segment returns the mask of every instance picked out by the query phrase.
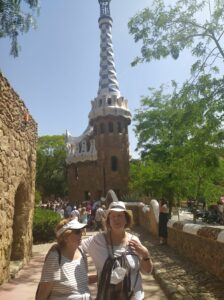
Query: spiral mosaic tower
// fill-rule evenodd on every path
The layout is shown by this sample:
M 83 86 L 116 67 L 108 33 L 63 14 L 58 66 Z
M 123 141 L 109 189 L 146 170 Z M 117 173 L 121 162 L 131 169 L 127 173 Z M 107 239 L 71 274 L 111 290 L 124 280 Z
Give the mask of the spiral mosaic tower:
M 78 137 L 72 137 L 67 131 L 66 136 L 67 157 L 69 190 L 70 202 L 79 203 L 90 198 L 95 200 L 106 195 L 107 191 L 111 189 L 115 191 L 118 196 L 127 193 L 128 187 L 129 154 L 128 127 L 131 121 L 131 114 L 128 108 L 128 101 L 121 95 L 115 67 L 113 46 L 112 39 L 112 26 L 113 22 L 110 12 L 110 4 L 111 0 L 98 0 L 100 7 L 100 16 L 98 21 L 100 32 L 100 56 L 99 85 L 97 95 L 91 102 L 92 107 L 89 116 L 89 123 L 86 130 Z

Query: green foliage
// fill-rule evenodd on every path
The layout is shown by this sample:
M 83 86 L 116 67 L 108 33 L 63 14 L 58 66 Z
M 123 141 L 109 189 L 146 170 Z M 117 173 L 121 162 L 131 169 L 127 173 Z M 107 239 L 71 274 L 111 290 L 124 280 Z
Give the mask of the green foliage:
M 64 140 L 64 136 L 60 135 L 61 136 L 43 136 L 38 138 L 37 157 L 37 164 L 36 185 L 37 189 L 45 196 L 53 195 L 62 197 L 67 194 L 66 168 L 66 163 L 65 161 L 66 157 L 66 153 Z
M 39 205 L 42 198 L 42 197 L 40 192 L 36 190 L 35 193 L 35 205 Z
M 148 8 L 137 14 L 129 21 L 129 31 L 134 37 L 135 42 L 141 42 L 141 56 L 136 57 L 132 65 L 143 62 L 149 62 L 155 59 L 156 60 L 170 56 L 177 59 L 182 51 L 186 49 L 190 49 L 193 56 L 199 59 L 192 69 L 192 72 L 201 71 L 208 67 L 210 69 L 216 60 L 217 67 L 221 61 L 222 64 L 224 58 L 223 41 L 224 11 L 224 2 L 219 0 L 209 1 L 201 0 L 197 1 L 193 0 L 183 0 L 173 1 L 172 5 L 165 5 L 166 1 L 158 0 L 154 0 L 153 4 Z
M 173 1 L 171 5 L 166 5 L 166 1 L 160 0 L 155 0 L 152 5 L 134 16 L 129 23 L 129 29 L 136 42 L 142 43 L 141 54 L 134 61 L 132 65 L 142 62 L 148 62 L 170 56 L 176 59 L 181 59 L 180 55 L 182 51 L 188 49 L 196 60 L 191 68 L 192 78 L 179 87 L 176 82 L 172 81 L 173 91 L 166 94 L 162 85 L 158 90 L 150 89 L 150 96 L 142 98 L 141 108 L 136 111 L 135 120 L 136 124 L 135 130 L 138 141 L 137 149 L 141 151 L 142 161 L 131 163 L 130 170 L 130 188 L 154 197 L 166 197 L 171 203 L 190 196 L 196 199 L 205 198 L 207 202 L 212 202 L 224 192 L 224 171 L 223 167 L 224 143 L 223 125 L 224 107 L 223 101 L 224 91 L 224 77 L 217 78 L 219 67 L 223 68 L 224 52 L 223 46 L 224 8 L 224 2 L 217 0 L 212 1 L 198 0 L 183 0 Z
M 61 219 L 59 214 L 53 211 L 45 209 L 39 208 L 35 208 L 34 214 L 33 227 L 33 240 L 34 244 L 44 243 L 51 242 L 55 240 L 55 228 Z
M 11 49 L 10 54 L 17 58 L 20 48 L 18 44 L 18 35 L 24 33 L 28 32 L 31 27 L 35 28 L 36 23 L 34 15 L 39 14 L 39 0 L 23 0 L 25 1 L 17 0 L 0 0 L 0 38 L 5 37 L 9 37 L 11 41 Z
M 141 108 L 137 110 L 135 117 L 136 124 L 135 129 L 138 140 L 138 148 L 141 152 L 142 162 L 136 162 L 131 164 L 130 168 L 131 188 L 150 196 L 155 197 L 166 197 L 171 203 L 176 200 L 192 195 L 195 199 L 202 197 L 206 198 L 208 202 L 224 192 L 223 178 L 224 176 L 222 158 L 224 154 L 223 139 L 223 129 L 224 105 L 223 100 L 224 90 L 223 79 L 217 79 L 207 75 L 199 77 L 197 82 L 193 84 L 186 83 L 177 95 L 175 86 L 172 94 L 164 94 L 163 86 L 158 90 L 151 90 L 151 95 L 142 99 L 142 104 Z

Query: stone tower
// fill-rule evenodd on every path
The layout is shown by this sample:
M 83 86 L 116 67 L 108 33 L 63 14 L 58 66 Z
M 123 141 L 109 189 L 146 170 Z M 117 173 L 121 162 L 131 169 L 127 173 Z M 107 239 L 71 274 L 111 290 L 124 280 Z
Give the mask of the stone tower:
M 99 85 L 97 97 L 91 102 L 92 106 L 89 116 L 89 125 L 82 135 L 78 137 L 72 137 L 67 131 L 66 138 L 68 175 L 69 193 L 70 201 L 77 204 L 90 198 L 94 199 L 98 199 L 106 194 L 109 189 L 114 190 L 118 196 L 127 193 L 128 189 L 129 153 L 128 126 L 131 121 L 131 114 L 128 108 L 128 101 L 121 95 L 116 73 L 112 40 L 112 19 L 110 15 L 110 0 L 98 0 L 100 5 L 100 17 L 98 21 L 101 34 L 100 37 L 100 62 Z

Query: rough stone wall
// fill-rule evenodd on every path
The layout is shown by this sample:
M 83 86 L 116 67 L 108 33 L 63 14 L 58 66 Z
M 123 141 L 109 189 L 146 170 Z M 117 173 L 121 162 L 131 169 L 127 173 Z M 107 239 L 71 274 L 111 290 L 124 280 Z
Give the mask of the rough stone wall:
M 178 251 L 180 255 L 187 257 L 192 261 L 200 265 L 208 272 L 213 274 L 224 282 L 224 227 L 222 226 L 217 227 L 195 224 L 172 220 L 169 220 L 168 225 L 168 245 Z M 132 210 L 133 216 L 136 224 L 139 225 L 148 231 L 152 235 L 158 236 L 158 222 L 152 209 L 143 211 L 143 206 L 139 203 L 127 203 L 126 205 L 128 209 Z
M 158 236 L 158 223 L 156 219 L 154 211 L 151 208 L 149 211 L 145 212 L 144 213 L 142 209 L 140 206 L 138 210 L 139 214 L 139 225 L 150 232 L 152 235 L 157 236 Z
M 224 281 L 224 229 L 222 228 L 211 227 L 202 225 L 192 224 L 185 224 L 179 221 L 175 222 L 169 221 L 168 228 L 168 245 L 176 249 L 182 255 L 189 258 L 192 261 L 197 263 L 203 267 L 204 269 L 218 277 L 220 279 Z
M 30 115 L 25 105 L 10 85 L 6 78 L 0 73 L 0 284 L 9 278 L 9 272 L 10 260 L 19 260 L 26 263 L 31 255 L 32 247 L 32 230 L 35 190 L 36 147 L 37 137 L 37 125 Z

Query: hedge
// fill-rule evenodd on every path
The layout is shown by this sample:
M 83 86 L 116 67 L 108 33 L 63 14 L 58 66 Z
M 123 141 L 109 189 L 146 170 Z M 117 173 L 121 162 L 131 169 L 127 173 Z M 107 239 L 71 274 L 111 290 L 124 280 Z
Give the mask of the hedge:
M 51 242 L 55 240 L 55 228 L 61 219 L 60 215 L 54 211 L 43 208 L 36 207 L 34 212 L 33 229 L 33 242 L 34 244 L 45 243 Z

